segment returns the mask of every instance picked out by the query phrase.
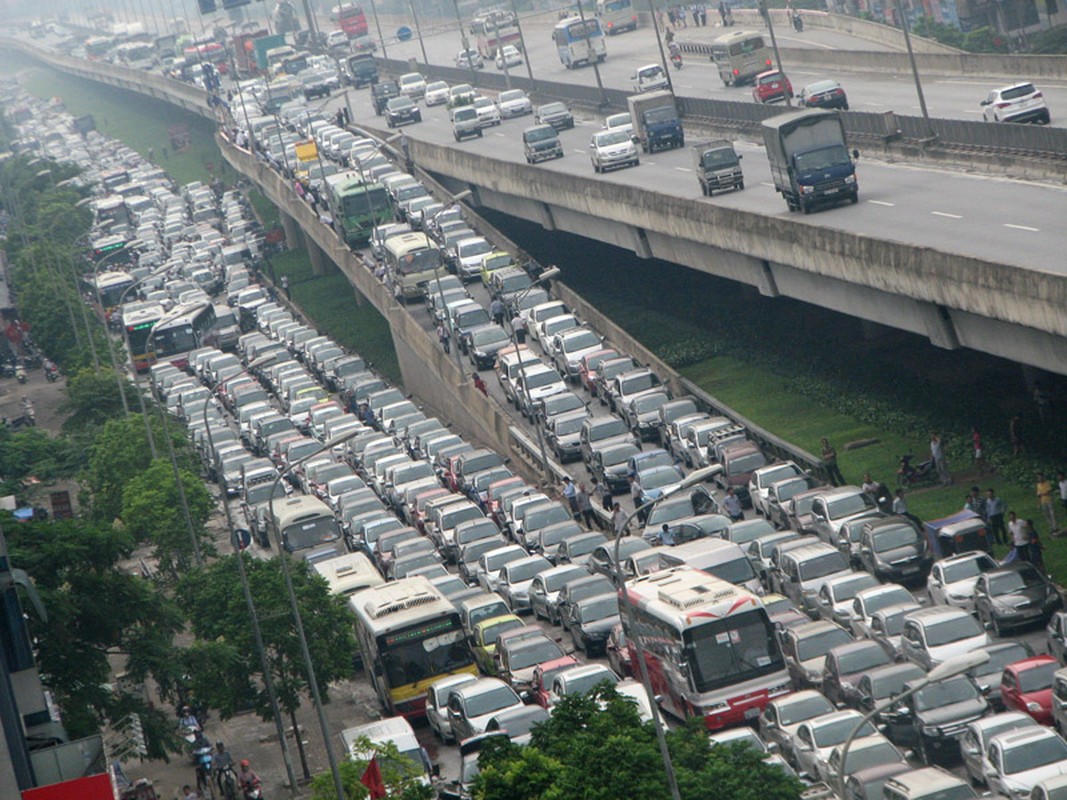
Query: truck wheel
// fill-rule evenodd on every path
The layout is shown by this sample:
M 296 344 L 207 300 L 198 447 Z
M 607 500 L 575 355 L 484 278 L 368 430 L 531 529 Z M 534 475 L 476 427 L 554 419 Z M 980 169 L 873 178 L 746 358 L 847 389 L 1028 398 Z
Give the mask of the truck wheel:
M 810 204 L 803 202 L 805 201 L 800 201 L 799 205 L 799 209 L 806 215 L 811 213 L 811 208 Z
M 852 204 L 857 204 L 858 202 L 858 193 L 854 193 L 856 194 L 851 195 L 850 200 Z
M 736 184 L 736 188 L 740 190 L 744 190 L 744 181 L 741 181 Z

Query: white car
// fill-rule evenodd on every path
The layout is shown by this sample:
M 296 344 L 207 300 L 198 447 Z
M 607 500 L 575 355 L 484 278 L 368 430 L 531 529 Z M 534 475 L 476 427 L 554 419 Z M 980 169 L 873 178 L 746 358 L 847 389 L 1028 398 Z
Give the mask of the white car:
M 465 281 L 473 281 L 479 278 L 484 256 L 494 251 L 492 244 L 482 237 L 477 236 L 460 240 L 455 247 L 457 272 L 460 278 Z
M 849 626 L 854 637 L 859 638 L 868 638 L 870 631 L 870 621 L 876 611 L 891 606 L 914 601 L 914 597 L 905 589 L 897 584 L 886 584 L 859 591 L 853 599 Z
M 425 105 L 430 106 L 443 105 L 448 103 L 449 95 L 449 87 L 447 83 L 443 81 L 435 81 L 426 85 L 424 95 Z
M 555 336 L 549 348 L 552 352 L 556 366 L 565 379 L 575 382 L 579 379 L 579 367 L 581 358 L 590 353 L 603 349 L 604 339 L 595 332 L 588 328 L 581 327 L 568 330 Z
M 973 613 L 975 609 L 975 586 L 980 575 L 997 568 L 998 564 L 991 556 L 981 551 L 973 551 L 951 556 L 934 564 L 927 582 L 927 589 L 933 603 L 957 607 Z
M 901 643 L 901 654 L 903 659 L 912 661 L 928 671 L 949 659 L 982 648 L 992 643 L 992 639 L 975 617 L 961 609 L 942 606 L 935 606 L 918 610 L 905 617 Z
M 638 68 L 631 78 L 634 93 L 638 93 L 664 89 L 669 87 L 668 77 L 660 64 L 648 64 Z
M 473 101 L 477 94 L 473 87 L 469 84 L 464 83 L 455 85 L 450 88 L 448 103 L 450 108 L 466 105 Z
M 399 79 L 398 84 L 401 95 L 407 96 L 413 99 L 418 99 L 424 96 L 427 86 L 424 76 L 416 72 L 403 74 Z
M 790 762 L 795 762 L 795 737 L 800 725 L 808 721 L 835 712 L 834 707 L 824 695 L 814 690 L 803 690 L 798 692 L 794 692 L 770 702 L 764 709 L 759 718 L 759 733 L 763 740 L 778 747 L 784 758 Z
M 798 727 L 795 739 L 795 755 L 797 770 L 801 777 L 814 781 L 823 780 L 830 755 L 834 748 L 842 744 L 856 725 L 864 716 L 858 711 L 850 709 L 830 713 L 805 722 Z M 868 720 L 860 729 L 855 739 L 856 744 L 869 737 L 884 738 Z
M 477 50 L 471 49 L 464 51 L 460 51 L 455 58 L 455 64 L 457 68 L 464 69 L 482 69 L 484 66 L 484 59 Z
M 483 128 L 501 124 L 501 116 L 500 111 L 496 105 L 492 100 L 486 97 L 476 97 L 472 104 L 477 114 L 480 126 Z
M 523 61 L 521 52 L 514 45 L 504 45 L 499 51 L 496 57 L 496 67 L 500 69 L 516 67 L 522 65 Z
M 630 114 L 626 112 L 609 115 L 605 118 L 604 129 L 608 131 L 622 130 L 632 137 L 633 131 L 633 126 Z
M 478 680 L 474 675 L 467 673 L 446 676 L 427 687 L 426 714 L 431 730 L 446 744 L 454 740 L 448 713 L 447 703 L 452 688 Z
M 748 485 L 749 493 L 753 509 L 757 514 L 766 515 L 766 503 L 770 485 L 777 481 L 804 474 L 802 470 L 792 460 L 769 465 L 758 469 L 754 471 Z
M 990 790 L 1013 800 L 1028 798 L 1035 785 L 1050 778 L 1067 774 L 1067 742 L 1054 731 L 1043 727 L 1026 729 L 1004 733 L 994 737 L 987 748 L 991 769 L 987 774 L 987 783 Z
M 637 148 L 630 135 L 623 131 L 600 131 L 593 134 L 590 142 L 591 160 L 594 172 L 601 173 L 611 169 L 639 165 L 640 159 Z
M 1042 93 L 1034 87 L 1033 83 L 1025 82 L 992 90 L 981 104 L 985 122 L 1030 122 L 1050 124 L 1050 113 Z
M 562 697 L 585 694 L 591 691 L 599 684 L 605 681 L 616 686 L 620 680 L 616 674 L 608 667 L 598 664 L 588 664 L 564 669 L 553 678 L 550 688 L 549 695 L 550 706 L 554 706 Z
M 533 113 L 532 103 L 523 90 L 514 89 L 501 92 L 497 98 L 497 104 L 502 118 L 512 118 Z

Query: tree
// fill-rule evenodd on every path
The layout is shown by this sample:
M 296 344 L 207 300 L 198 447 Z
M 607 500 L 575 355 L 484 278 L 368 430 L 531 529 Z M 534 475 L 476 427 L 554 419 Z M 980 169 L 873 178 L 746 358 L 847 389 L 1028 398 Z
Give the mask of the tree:
M 193 693 L 226 718 L 242 708 L 252 706 L 263 720 L 273 719 L 262 679 L 262 665 L 256 649 L 244 595 L 237 577 L 236 557 L 245 558 L 249 585 L 261 627 L 265 652 L 279 705 L 296 730 L 296 713 L 309 687 L 278 557 L 267 561 L 231 555 L 188 573 L 177 583 L 177 600 L 190 619 L 197 641 L 184 659 Z M 330 683 L 351 674 L 356 645 L 344 598 L 332 595 L 325 581 L 311 574 L 305 562 L 290 561 L 292 580 L 321 697 L 328 702 Z M 302 742 L 297 738 L 305 777 L 310 777 Z
M 388 796 L 397 800 L 429 800 L 434 794 L 433 789 L 420 780 L 423 774 L 423 768 L 399 752 L 394 743 L 375 744 L 365 737 L 356 742 L 353 749 L 365 756 L 348 758 L 339 764 L 345 800 L 366 800 L 369 796 L 368 790 L 360 781 L 369 763 L 371 754 L 376 755 Z M 332 774 L 328 771 L 315 776 L 311 784 L 311 800 L 338 800 Z
M 67 408 L 71 411 L 71 415 L 65 423 L 65 428 L 70 429 L 100 426 L 123 415 L 124 411 L 119 390 L 120 383 L 127 398 L 127 404 L 136 404 L 135 389 L 124 376 L 117 384 L 114 369 L 108 366 L 98 369 L 84 368 L 68 379 L 66 390 L 68 395 Z M 106 354 L 106 344 L 104 350 L 97 350 Z
M 141 697 L 120 694 L 111 687 L 112 659 L 121 659 L 115 672 L 124 673 L 137 683 L 150 676 L 164 684 L 171 680 L 175 662 L 173 636 L 184 624 L 177 607 L 147 581 L 119 567 L 119 562 L 132 554 L 134 541 L 126 532 L 93 522 L 71 520 L 46 523 L 26 523 L 6 528 L 12 563 L 27 571 L 40 594 L 47 616 L 47 621 L 30 612 L 27 618 L 44 684 L 52 691 L 64 713 L 64 723 L 72 740 L 96 732 L 106 723 L 114 723 L 130 712 L 141 713 L 151 757 L 164 757 L 173 743 L 173 722 L 150 710 Z
M 122 520 L 136 538 L 152 542 L 160 570 L 170 578 L 175 578 L 193 565 L 195 558 L 194 537 L 202 555 L 213 551 L 204 526 L 215 507 L 214 500 L 202 480 L 188 470 L 178 469 L 192 524 L 192 535 L 182 507 L 180 495 L 172 466 L 168 459 L 155 459 L 148 468 L 128 481 L 123 489 Z
M 641 723 L 636 706 L 606 683 L 589 695 L 564 697 L 548 720 L 534 729 L 529 747 L 518 748 L 507 742 L 488 742 L 479 755 L 480 774 L 475 780 L 473 795 L 478 800 L 614 800 L 620 797 L 639 797 L 643 800 L 669 800 L 670 795 L 652 723 Z M 682 797 L 688 800 L 795 800 L 801 792 L 800 783 L 777 768 L 762 761 L 763 755 L 748 748 L 709 747 L 702 721 L 697 719 L 667 735 Z

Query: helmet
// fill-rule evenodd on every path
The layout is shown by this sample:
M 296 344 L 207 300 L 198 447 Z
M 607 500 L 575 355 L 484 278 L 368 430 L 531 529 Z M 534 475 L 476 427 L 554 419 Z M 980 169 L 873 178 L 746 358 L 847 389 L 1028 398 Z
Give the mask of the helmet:
M 250 761 L 247 759 L 243 759 L 240 763 L 241 768 L 245 768 L 250 767 Z
M 220 741 L 217 741 L 216 744 L 217 749 L 221 750 L 225 748 L 224 742 Z

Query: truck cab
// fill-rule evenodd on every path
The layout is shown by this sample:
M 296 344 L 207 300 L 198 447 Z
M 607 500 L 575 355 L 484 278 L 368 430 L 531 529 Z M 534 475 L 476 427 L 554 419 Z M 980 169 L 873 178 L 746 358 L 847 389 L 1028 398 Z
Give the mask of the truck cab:
M 685 142 L 683 126 L 676 107 L 674 95 L 668 90 L 644 91 L 643 93 L 628 96 L 627 100 L 635 137 L 645 153 L 685 146 Z
M 845 199 L 854 204 L 858 202 L 858 187 L 854 162 L 859 156 L 858 150 L 848 151 L 843 123 L 837 111 L 809 110 L 782 114 L 763 121 L 762 126 L 770 169 L 776 190 L 782 194 L 790 211 L 799 210 L 806 214 L 820 206 L 832 205 Z

